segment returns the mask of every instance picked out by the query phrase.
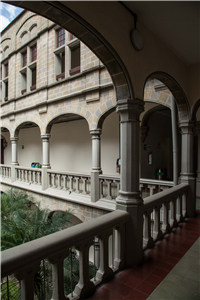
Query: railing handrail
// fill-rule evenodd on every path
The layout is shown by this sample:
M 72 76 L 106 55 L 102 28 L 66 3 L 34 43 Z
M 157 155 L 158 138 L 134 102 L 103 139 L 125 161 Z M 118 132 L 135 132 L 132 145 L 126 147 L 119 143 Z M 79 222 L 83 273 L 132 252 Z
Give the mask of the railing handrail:
M 171 199 L 179 194 L 182 194 L 188 190 L 189 186 L 189 184 L 185 184 L 183 183 L 181 184 L 180 184 L 167 190 L 160 192 L 148 197 L 144 198 L 144 210 L 146 210 L 152 207 L 152 208 L 155 207 L 156 204 L 162 203 L 170 198 Z
M 91 174 L 89 173 L 83 173 L 71 172 L 56 170 L 49 169 L 48 168 L 47 173 L 58 174 L 72 176 L 77 177 L 75 176 L 80 177 L 82 176 L 87 177 L 91 177 Z
M 0 164 L 0 168 L 1 167 L 11 168 L 11 165 Z
M 145 184 L 157 185 L 168 186 L 172 186 L 172 187 L 174 186 L 174 182 L 172 181 L 159 180 L 155 179 L 150 179 L 140 178 L 140 183 Z
M 1 252 L 1 276 L 4 277 L 8 275 L 12 274 L 19 270 L 23 269 L 27 269 L 27 266 L 31 266 L 46 258 L 54 257 L 62 253 L 67 252 L 68 248 L 73 246 L 77 246 L 98 235 L 112 227 L 116 227 L 123 223 L 128 221 L 130 217 L 129 213 L 118 210 L 110 213 L 92 220 L 86 222 L 43 237 L 21 245 L 12 248 Z
M 103 179 L 114 180 L 112 179 L 116 180 L 120 180 L 120 176 L 116 175 L 112 175 L 100 174 L 99 177 L 101 179 Z
M 42 172 L 42 169 L 41 168 L 37 168 L 27 167 L 15 166 L 15 169 L 25 170 L 32 171 L 37 171 Z

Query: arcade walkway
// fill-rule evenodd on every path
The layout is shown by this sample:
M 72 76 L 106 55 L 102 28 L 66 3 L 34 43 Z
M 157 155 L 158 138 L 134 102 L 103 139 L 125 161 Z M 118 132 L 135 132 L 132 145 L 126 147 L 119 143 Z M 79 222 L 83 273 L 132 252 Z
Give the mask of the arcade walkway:
M 155 248 L 148 250 L 145 254 L 145 264 L 136 268 L 129 268 L 116 275 L 113 280 L 97 289 L 96 293 L 87 300 L 126 300 L 134 300 L 138 299 L 145 300 L 145 299 L 152 300 L 163 300 L 167 299 L 174 300 L 196 300 L 200 299 L 200 210 L 197 210 L 197 214 L 195 218 L 189 219 L 169 235 L 165 237 L 165 239 L 157 244 Z

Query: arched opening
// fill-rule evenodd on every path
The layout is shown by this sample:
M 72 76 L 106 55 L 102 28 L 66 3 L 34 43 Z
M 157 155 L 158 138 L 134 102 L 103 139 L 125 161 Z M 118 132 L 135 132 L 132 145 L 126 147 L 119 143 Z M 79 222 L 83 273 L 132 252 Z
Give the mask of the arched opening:
M 50 165 L 53 170 L 58 170 L 70 172 L 91 172 L 91 135 L 90 135 L 87 121 L 79 115 L 75 114 L 65 114 L 59 116 L 55 118 L 49 123 L 47 127 L 47 132 L 51 133 L 50 144 Z
M 1 162 L 0 162 L 1 164 L 10 165 L 11 163 L 11 148 L 10 137 L 10 133 L 8 129 L 4 127 L 2 127 L 1 130 Z
M 149 75 L 145 83 L 145 88 L 148 83 L 149 82 L 151 87 L 153 79 L 154 83 L 151 93 L 152 92 L 154 93 L 156 88 L 158 89 L 156 90 L 162 89 L 162 85 L 163 85 L 169 89 L 169 90 L 173 95 L 175 99 L 177 107 L 178 113 L 178 117 L 179 121 L 185 120 L 189 120 L 190 118 L 190 109 L 188 101 L 186 96 L 179 84 L 177 83 L 175 79 L 168 74 L 161 72 L 156 72 Z M 145 89 L 144 90 L 144 95 L 145 93 Z
M 17 127 L 15 131 L 15 136 L 18 136 L 18 159 L 19 165 L 24 167 L 28 167 L 30 168 L 33 163 L 38 163 L 40 166 L 42 163 L 42 143 L 41 138 L 40 129 L 36 123 L 32 122 L 24 122 Z
M 134 92 L 132 86 L 131 80 L 124 64 L 119 55 L 106 39 L 93 27 L 73 11 L 61 3 L 51 2 L 45 2 L 41 1 L 37 3 L 37 7 L 33 2 L 23 2 L 17 1 L 13 3 L 10 0 L 8 3 L 15 5 L 34 12 L 58 24 L 70 32 L 83 42 L 87 47 L 91 49 L 93 53 L 97 56 L 106 67 L 111 76 L 113 82 L 115 87 L 116 94 L 116 98 L 119 99 L 130 98 L 134 99 Z

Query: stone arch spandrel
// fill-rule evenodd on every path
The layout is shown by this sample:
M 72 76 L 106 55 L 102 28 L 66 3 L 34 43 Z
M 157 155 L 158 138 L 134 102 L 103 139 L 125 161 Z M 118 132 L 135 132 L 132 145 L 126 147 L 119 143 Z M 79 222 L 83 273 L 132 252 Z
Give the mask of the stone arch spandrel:
M 42 132 L 41 128 L 43 124 L 41 120 L 38 118 L 34 116 L 24 116 L 26 117 L 22 117 L 17 120 L 12 127 L 11 134 L 12 137 L 18 137 L 19 132 L 22 127 L 27 123 L 34 123 L 39 127 L 40 131 L 41 134 Z
M 146 85 L 147 80 L 152 79 L 156 79 L 163 83 L 170 91 L 173 95 L 176 101 L 177 105 L 179 120 L 180 121 L 186 120 L 190 120 L 190 118 L 191 114 L 188 100 L 180 85 L 179 85 L 175 79 L 168 74 L 161 72 L 156 72 L 151 74 L 150 74 L 146 80 L 145 84 Z M 159 96 L 156 92 L 152 90 L 147 97 L 148 99 L 148 97 L 152 99 L 157 97 L 158 98 L 159 98 Z M 162 101 L 166 103 L 168 102 L 166 101 L 170 99 L 166 94 L 166 96 L 165 101 Z M 165 105 L 161 100 L 160 102 L 157 98 L 157 103 L 159 103 Z M 144 87 L 144 99 L 145 97 L 145 86 Z
M 11 136 L 11 127 L 9 122 L 6 121 L 8 120 L 0 120 L 0 127 L 3 128 L 3 127 L 7 129 L 9 132 Z
M 36 13 L 58 24 L 73 34 L 83 42 L 100 60 L 106 67 L 113 81 L 115 87 L 116 95 L 117 100 L 121 99 L 125 99 L 129 98 L 134 99 L 134 93 L 130 77 L 124 64 L 122 60 L 118 54 L 115 50 L 105 38 L 93 27 L 86 21 L 73 11 L 61 3 L 59 2 L 49 2 L 38 1 L 36 6 L 34 1 L 27 1 L 23 2 L 19 1 L 9 1 L 9 3 L 27 9 Z
M 44 122 L 44 126 L 42 126 L 42 132 L 43 134 L 48 133 L 50 133 L 52 127 L 54 123 L 55 119 L 57 119 L 62 116 L 68 114 L 74 114 L 84 118 L 88 125 L 89 127 L 89 120 L 91 116 L 91 112 L 80 106 L 76 105 L 66 105 L 68 106 L 63 106 L 58 108 L 51 112 L 45 120 Z

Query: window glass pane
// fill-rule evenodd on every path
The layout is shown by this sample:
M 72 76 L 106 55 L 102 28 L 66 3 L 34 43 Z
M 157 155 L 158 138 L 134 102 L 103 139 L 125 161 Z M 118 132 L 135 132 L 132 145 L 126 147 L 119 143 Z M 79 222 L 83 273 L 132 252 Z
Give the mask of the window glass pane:
M 31 50 L 32 51 L 31 60 L 32 62 L 36 60 L 37 58 L 37 46 L 36 45 L 32 47 Z
M 71 69 L 75 68 L 76 67 L 80 66 L 80 45 L 79 47 L 71 50 Z
M 22 67 L 26 66 L 27 64 L 27 52 L 26 52 L 22 54 Z
M 59 47 L 65 44 L 65 30 L 62 28 L 58 30 L 57 33 L 57 47 Z

